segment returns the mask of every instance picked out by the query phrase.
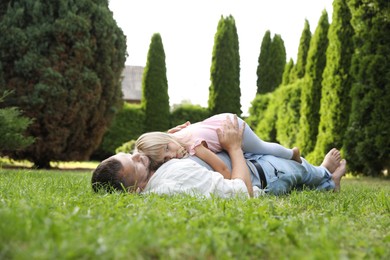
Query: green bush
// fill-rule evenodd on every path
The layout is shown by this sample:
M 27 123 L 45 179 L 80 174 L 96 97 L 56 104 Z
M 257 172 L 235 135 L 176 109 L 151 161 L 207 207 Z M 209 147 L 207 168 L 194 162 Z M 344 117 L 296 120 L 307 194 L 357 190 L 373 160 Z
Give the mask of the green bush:
M 23 116 L 18 108 L 14 107 L 1 108 L 0 111 L 0 156 L 2 153 L 2 151 L 12 151 L 20 149 L 26 147 L 34 142 L 34 138 L 29 136 L 25 136 L 25 132 L 28 127 L 32 122 L 30 118 Z M 0 97 L 0 104 L 4 97 L 10 93 L 6 92 Z
M 101 144 L 98 150 L 94 153 L 93 158 L 100 160 L 104 159 L 111 155 L 115 154 L 117 148 L 124 143 L 134 139 L 137 139 L 144 131 L 145 114 L 139 105 L 125 103 L 123 108 L 117 115 L 113 121 L 112 125 L 107 131 L 104 136 Z
M 135 146 L 136 140 L 131 140 L 129 141 L 124 143 L 115 150 L 116 153 L 122 152 L 127 153 L 132 153 L 135 148 Z
M 171 113 L 171 127 L 174 127 L 178 125 L 182 124 L 187 121 L 189 121 L 192 123 L 202 121 L 210 116 L 210 113 L 208 109 L 200 106 L 201 105 L 186 104 L 182 104 L 178 106 L 174 108 L 174 109 Z
M 16 0 L 9 1 L 2 13 L 0 21 L 0 92 L 4 90 L 15 90 L 16 95 L 7 97 L 0 107 L 19 107 L 25 116 L 34 119 L 26 134 L 35 137 L 35 142 L 24 149 L 6 154 L 12 159 L 27 159 L 40 168 L 50 168 L 50 161 L 87 160 L 98 145 L 117 110 L 122 107 L 122 96 L 120 80 L 126 58 L 126 37 L 115 21 L 106 1 L 85 0 L 71 1 Z
M 276 124 L 278 113 L 278 109 L 280 106 L 279 92 L 277 89 L 275 92 L 271 92 L 266 94 L 265 95 L 268 100 L 268 105 L 261 115 L 259 115 L 258 124 L 254 129 L 256 134 L 262 139 L 266 141 L 273 142 L 277 142 L 276 138 L 277 134 Z
M 303 83 L 303 79 L 297 79 L 294 83 L 284 86 L 279 87 L 278 92 L 278 97 L 280 104 L 277 108 L 277 120 L 276 124 L 277 134 L 276 138 L 283 146 L 292 148 L 292 147 L 296 146 L 296 140 L 298 132 L 299 126 L 300 111 L 301 97 L 301 91 Z
M 268 106 L 270 99 L 271 95 L 269 94 L 257 94 L 255 98 L 251 103 L 251 106 L 249 110 L 249 115 L 245 120 L 248 125 L 253 129 L 257 129 L 256 128 L 260 121 L 264 116 L 264 114 Z
M 349 169 L 353 171 L 362 172 L 367 175 L 377 176 L 389 171 L 390 163 L 390 112 L 389 108 L 390 100 L 390 72 L 388 64 L 390 63 L 390 34 L 383 32 L 389 31 L 390 23 L 388 16 L 390 7 L 388 1 L 380 0 L 374 0 L 369 6 L 363 5 L 358 1 L 351 1 L 353 8 L 353 17 L 352 21 L 356 32 L 355 38 L 356 48 L 352 61 L 352 72 L 355 78 L 350 93 L 352 100 L 351 111 L 348 128 L 344 140 L 344 147 L 345 155 L 349 163 Z

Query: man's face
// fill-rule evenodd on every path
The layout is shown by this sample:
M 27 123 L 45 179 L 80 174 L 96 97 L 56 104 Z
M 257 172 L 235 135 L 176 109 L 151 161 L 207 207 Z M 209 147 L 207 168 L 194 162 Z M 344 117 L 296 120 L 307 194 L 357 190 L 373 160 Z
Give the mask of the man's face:
M 111 157 L 121 162 L 123 169 L 121 173 L 123 175 L 126 187 L 134 186 L 135 185 L 143 189 L 146 185 L 151 175 L 151 172 L 149 168 L 150 164 L 150 159 L 146 156 L 142 154 L 138 153 L 132 154 L 123 153 L 119 153 Z

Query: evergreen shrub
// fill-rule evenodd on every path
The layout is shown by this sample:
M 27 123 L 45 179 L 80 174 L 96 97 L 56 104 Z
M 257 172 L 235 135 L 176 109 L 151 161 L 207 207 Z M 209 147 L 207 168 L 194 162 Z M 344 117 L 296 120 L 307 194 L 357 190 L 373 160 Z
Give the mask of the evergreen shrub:
M 200 106 L 201 105 L 186 104 L 182 104 L 174 108 L 174 109 L 171 113 L 171 127 L 174 127 L 181 124 L 186 123 L 184 122 L 189 121 L 192 123 L 202 121 L 210 116 L 210 113 L 208 109 Z
M 105 134 L 102 142 L 98 150 L 94 153 L 93 158 L 95 159 L 102 160 L 110 156 L 115 154 L 117 148 L 123 144 L 131 140 L 136 139 L 141 135 L 144 131 L 145 114 L 140 105 L 135 104 L 131 104 L 125 103 L 122 110 L 118 112 L 118 113 L 114 119 L 112 124 Z

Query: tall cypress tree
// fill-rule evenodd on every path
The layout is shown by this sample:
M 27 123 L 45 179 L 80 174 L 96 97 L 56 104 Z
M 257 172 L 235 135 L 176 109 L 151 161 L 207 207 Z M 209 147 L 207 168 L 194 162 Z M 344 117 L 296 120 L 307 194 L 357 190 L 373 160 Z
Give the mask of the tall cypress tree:
M 279 34 L 275 34 L 272 40 L 270 38 L 270 33 L 271 32 L 267 31 L 264 36 L 262 41 L 261 50 L 258 61 L 259 61 L 257 72 L 258 79 L 257 80 L 257 93 L 263 94 L 274 91 L 277 87 L 281 84 L 283 76 L 283 72 L 286 64 L 286 52 L 284 42 Z
M 353 57 L 352 64 L 354 79 L 354 83 L 351 90 L 352 106 L 347 134 L 345 136 L 345 150 L 350 169 L 354 171 L 362 172 L 367 175 L 375 176 L 380 175 L 382 170 L 388 170 L 390 158 L 390 111 L 389 107 L 390 101 L 390 74 L 389 70 L 390 58 L 390 23 L 388 15 L 390 11 L 390 7 L 388 1 L 384 0 L 372 0 L 368 1 L 356 0 L 350 1 L 353 17 L 352 22 L 356 32 L 355 40 L 356 46 L 356 51 Z
M 240 86 L 240 62 L 238 37 L 234 18 L 231 15 L 225 18 L 223 16 L 219 21 L 216 34 L 214 40 L 214 44 L 212 57 L 211 74 L 211 85 L 209 88 L 209 97 L 208 104 L 211 114 L 226 112 L 234 113 L 241 116 L 241 108 L 240 99 L 241 95 Z
M 282 82 L 283 74 L 286 63 L 286 52 L 283 39 L 282 39 L 280 35 L 276 34 L 275 34 L 272 41 L 269 58 L 270 56 L 270 61 L 269 63 L 272 69 L 271 78 L 270 84 L 271 83 L 269 91 L 274 91 Z
M 320 119 L 319 113 L 321 96 L 322 76 L 326 63 L 326 50 L 328 46 L 328 32 L 329 28 L 328 13 L 324 10 L 320 18 L 315 32 L 311 40 L 307 58 L 305 73 L 305 83 L 301 93 L 301 101 L 300 120 L 299 133 L 297 139 L 297 144 L 300 149 L 302 154 L 307 154 L 313 150 L 318 132 L 318 127 Z
M 299 79 L 304 77 L 305 73 L 305 69 L 307 61 L 307 57 L 310 45 L 311 37 L 312 37 L 308 20 L 306 19 L 305 21 L 304 28 L 301 35 L 300 40 L 300 42 L 298 50 L 297 61 L 295 66 L 294 69 L 293 79 Z
M 168 85 L 166 73 L 165 54 L 162 41 L 160 34 L 156 33 L 152 36 L 147 57 L 147 62 L 144 70 L 142 84 L 142 97 L 141 106 L 145 113 L 145 131 L 166 131 L 170 126 L 169 98 L 168 93 Z
M 9 152 L 8 156 L 17 159 L 26 159 L 34 162 L 36 167 L 45 168 L 50 167 L 50 161 L 87 160 L 92 152 L 97 148 L 116 111 L 122 107 L 121 75 L 126 57 L 126 39 L 122 31 L 117 25 L 109 8 L 107 0 L 54 1 L 32 0 L 11 0 L 0 20 L 0 71 L 1 93 L 5 90 L 14 90 L 15 95 L 8 96 L 0 106 L 17 106 L 34 122 L 28 128 L 27 134 L 35 138 L 35 143 L 22 150 Z
M 350 69 L 352 53 L 354 52 L 352 39 L 354 32 L 351 23 L 351 13 L 346 3 L 346 0 L 335 0 L 333 3 L 333 12 L 332 23 L 329 28 L 329 45 L 326 52 L 326 59 L 327 61 L 323 76 L 320 112 L 320 119 L 318 136 L 313 156 L 313 160 L 318 163 L 322 160 L 327 151 L 334 147 L 341 148 L 343 144 L 343 140 L 347 125 L 351 101 L 350 103 L 349 93 L 351 86 L 351 80 Z
M 269 63 L 271 59 L 270 59 L 269 55 L 270 55 L 271 44 L 272 44 L 271 34 L 269 30 L 267 30 L 262 40 L 259 57 L 258 59 L 257 76 L 257 92 L 258 94 L 267 93 L 268 87 L 266 87 L 270 85 L 270 81 L 269 78 L 271 74 L 270 72 L 271 68 Z
M 285 66 L 285 67 L 282 78 L 282 85 L 286 85 L 290 83 L 291 79 L 290 74 L 291 76 L 291 71 L 293 70 L 294 66 L 294 62 L 292 58 L 291 57 L 289 61 Z

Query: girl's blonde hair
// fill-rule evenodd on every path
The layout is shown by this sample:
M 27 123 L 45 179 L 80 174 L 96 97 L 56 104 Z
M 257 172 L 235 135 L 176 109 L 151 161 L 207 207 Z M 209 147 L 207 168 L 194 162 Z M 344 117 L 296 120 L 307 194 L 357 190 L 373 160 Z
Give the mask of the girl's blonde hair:
M 167 133 L 161 132 L 148 132 L 150 133 L 145 133 L 140 136 L 137 140 L 135 144 L 135 149 L 139 152 L 141 152 L 148 156 L 155 162 L 159 163 L 164 162 L 164 156 L 163 152 L 167 144 L 172 142 L 185 148 L 186 144 L 180 142 L 171 135 Z

